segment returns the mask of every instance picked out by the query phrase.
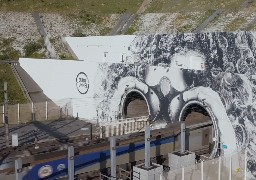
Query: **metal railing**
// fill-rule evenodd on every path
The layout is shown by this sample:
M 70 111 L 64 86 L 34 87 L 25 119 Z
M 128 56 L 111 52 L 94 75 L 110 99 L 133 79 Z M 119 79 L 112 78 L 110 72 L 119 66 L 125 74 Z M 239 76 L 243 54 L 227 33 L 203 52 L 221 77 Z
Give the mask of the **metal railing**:
M 99 123 L 100 131 L 100 136 L 101 138 L 106 137 L 116 136 L 134 133 L 143 130 L 145 126 L 150 124 L 149 119 L 148 121 L 148 116 L 142 116 L 140 117 L 121 119 L 114 121 L 101 122 Z
M 128 171 L 121 168 L 119 168 L 119 175 L 120 179 L 132 180 L 130 179 L 132 179 L 132 175 L 131 171 Z

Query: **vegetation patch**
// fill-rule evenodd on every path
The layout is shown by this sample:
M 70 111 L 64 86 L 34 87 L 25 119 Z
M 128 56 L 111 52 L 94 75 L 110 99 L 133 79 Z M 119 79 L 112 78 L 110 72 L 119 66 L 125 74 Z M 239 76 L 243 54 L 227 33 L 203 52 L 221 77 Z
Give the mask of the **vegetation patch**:
M 103 35 L 108 35 L 110 32 L 112 28 L 108 27 L 103 27 L 100 31 L 100 35 L 105 36 Z
M 156 13 L 156 12 L 160 13 L 161 12 L 165 13 L 170 12 L 189 12 L 187 11 L 194 12 L 192 11 L 204 12 L 210 10 L 216 10 L 221 8 L 227 11 L 232 11 L 238 8 L 240 8 L 244 0 L 214 0 L 216 1 L 208 0 L 156 0 L 158 1 L 153 1 L 150 6 L 147 10 L 146 12 L 152 12 Z
M 84 37 L 87 35 L 85 34 L 84 34 L 82 29 L 81 28 L 77 28 L 79 29 L 76 29 L 72 35 L 74 37 Z
M 176 18 L 174 22 L 174 26 L 177 31 L 182 33 L 190 31 L 193 25 L 188 23 L 189 21 L 190 16 L 187 14 L 179 14 Z
M 197 26 L 196 27 L 192 27 L 194 28 L 190 30 L 192 31 L 195 30 L 195 29 L 208 19 L 215 11 L 216 10 L 208 10 L 202 15 L 199 16 L 201 17 L 195 16 L 197 17 L 193 17 L 198 19 L 197 22 Z M 215 22 L 218 18 L 220 16 L 218 16 L 212 20 L 211 23 Z
M 98 14 L 91 11 L 87 11 L 83 10 L 81 11 L 77 14 L 71 14 L 70 16 L 73 18 L 78 19 L 78 21 L 82 24 L 80 25 L 87 26 L 93 23 L 95 24 L 99 24 L 101 23 L 103 19 L 101 18 L 103 17 Z
M 74 60 L 74 57 L 70 54 L 66 52 L 63 52 L 59 54 L 59 58 L 63 60 Z
M 44 41 L 42 38 L 40 39 L 36 42 L 32 42 L 32 41 L 28 43 L 24 46 L 25 57 L 32 58 L 44 58 L 46 57 L 44 53 Z
M 250 29 L 251 30 L 256 31 L 256 24 L 255 24 L 251 26 Z
M 225 31 L 235 31 L 239 29 L 246 23 L 246 19 L 243 17 L 239 17 L 235 19 L 231 22 L 225 27 Z
M 78 0 L 74 1 L 68 0 L 40 0 L 35 2 L 34 0 L 17 0 L 13 1 L 7 0 L 0 0 L 0 10 L 22 11 L 29 12 L 51 12 L 69 14 L 75 14 L 82 11 L 89 12 L 95 14 L 114 14 L 119 13 L 130 12 L 135 13 L 143 2 L 143 0 L 106 0 Z
M 128 29 L 126 33 L 126 35 L 134 35 L 139 29 L 140 23 L 139 22 L 139 18 L 137 15 L 133 22 Z
M 8 84 L 8 94 L 9 104 L 26 103 L 27 101 L 17 81 L 12 72 L 11 68 L 9 64 L 0 64 L 0 105 L 3 104 L 4 100 L 3 88 L 5 80 Z
M 12 46 L 12 41 L 13 43 L 14 39 L 8 38 L 0 38 L 0 60 L 17 60 L 19 57 L 20 56 L 19 51 L 15 50 Z

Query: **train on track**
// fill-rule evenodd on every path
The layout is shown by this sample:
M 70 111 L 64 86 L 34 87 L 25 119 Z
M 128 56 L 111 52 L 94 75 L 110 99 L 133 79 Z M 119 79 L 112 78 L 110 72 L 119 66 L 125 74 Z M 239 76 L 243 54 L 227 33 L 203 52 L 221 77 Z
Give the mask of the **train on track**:
M 65 147 L 63 147 L 63 143 L 59 143 L 54 141 L 50 141 L 36 144 L 40 149 L 35 149 L 35 144 L 22 147 L 17 149 L 9 148 L 1 151 L 1 156 L 5 157 L 0 166 L 0 179 L 15 179 L 14 160 L 20 157 L 22 160 L 22 180 L 51 179 L 60 179 L 68 176 L 68 169 L 67 146 L 74 146 L 75 151 L 74 162 L 74 168 L 76 176 L 83 174 L 102 170 L 110 168 L 110 146 L 108 138 L 95 138 L 89 141 L 87 137 L 75 137 L 75 139 L 70 139 L 65 143 Z M 150 140 L 151 142 L 151 157 L 155 158 L 163 163 L 168 154 L 180 150 L 180 127 L 178 122 L 163 129 L 156 129 L 152 131 Z M 118 136 L 116 151 L 117 160 L 117 165 L 126 165 L 133 163 L 139 162 L 144 160 L 144 132 L 138 132 L 136 133 Z M 187 145 L 186 149 L 194 152 L 198 155 L 209 155 L 213 143 L 212 138 L 212 122 L 202 121 L 201 123 L 193 124 L 187 124 L 187 142 L 191 142 Z M 19 154 L 24 151 L 29 152 L 29 154 Z

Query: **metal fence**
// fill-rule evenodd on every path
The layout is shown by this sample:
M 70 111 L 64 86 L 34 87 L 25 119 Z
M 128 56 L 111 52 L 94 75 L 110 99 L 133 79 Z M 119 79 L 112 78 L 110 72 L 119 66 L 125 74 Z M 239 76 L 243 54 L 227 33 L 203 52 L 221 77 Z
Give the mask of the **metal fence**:
M 73 116 L 73 114 L 72 110 L 73 110 L 71 101 L 67 100 L 61 100 L 56 102 L 50 101 L 41 102 L 35 103 L 17 104 L 13 105 L 8 105 L 8 120 L 9 124 L 17 124 L 26 123 L 35 120 L 39 121 L 52 120 L 62 119 L 64 118 Z M 2 116 L 2 121 L 0 121 L 0 124 L 4 122 L 4 116 L 3 111 L 4 113 L 4 106 L 0 106 L 0 114 L 3 114 Z
M 164 172 L 162 176 L 162 180 L 246 180 L 246 174 L 247 176 L 246 167 L 247 163 L 246 161 L 247 155 L 246 151 L 241 151 L 243 152 L 238 152 L 234 154 L 226 156 L 220 156 L 219 158 L 203 161 L 194 165 L 180 169 L 174 170 L 175 171 Z

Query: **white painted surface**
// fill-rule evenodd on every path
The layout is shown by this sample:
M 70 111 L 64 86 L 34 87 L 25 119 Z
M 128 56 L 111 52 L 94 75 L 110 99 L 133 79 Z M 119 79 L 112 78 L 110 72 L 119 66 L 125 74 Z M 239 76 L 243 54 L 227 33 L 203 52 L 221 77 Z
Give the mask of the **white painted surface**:
M 18 142 L 18 134 L 17 133 L 13 133 L 12 136 L 12 147 L 17 147 L 19 145 Z
M 204 70 L 205 68 L 205 57 L 204 57 L 200 54 L 196 52 L 190 51 L 188 52 L 182 52 L 175 54 L 172 58 L 174 63 L 171 63 L 171 67 L 186 69 Z
M 136 180 L 159 180 L 161 179 L 161 175 L 163 171 L 163 167 L 162 165 L 158 165 L 158 164 L 153 163 L 151 164 L 155 167 L 154 168 L 148 169 L 145 168 L 144 164 L 137 165 L 133 167 L 133 179 Z
M 55 101 L 58 105 L 65 104 L 65 100 L 70 102 L 70 98 L 73 106 L 73 114 L 75 117 L 78 111 L 78 117 L 85 117 L 91 119 L 95 118 L 96 116 L 93 97 L 94 89 L 94 78 L 96 77 L 96 73 L 98 64 L 94 62 L 77 61 L 67 60 L 39 59 L 32 59 L 20 58 L 19 60 L 20 64 L 25 70 L 43 90 L 47 97 L 53 100 L 57 100 L 59 101 Z M 76 82 L 76 77 L 80 72 L 84 72 L 87 76 L 89 80 L 89 91 L 85 94 L 80 94 L 77 89 Z M 64 99 L 62 102 L 58 100 Z
M 76 56 L 81 60 L 86 60 L 100 62 L 121 62 L 122 60 L 127 61 L 125 60 L 129 61 L 133 58 L 130 58 L 130 52 L 128 48 L 136 36 L 132 35 L 122 35 L 118 36 L 102 36 L 80 37 L 65 37 L 65 40 Z

